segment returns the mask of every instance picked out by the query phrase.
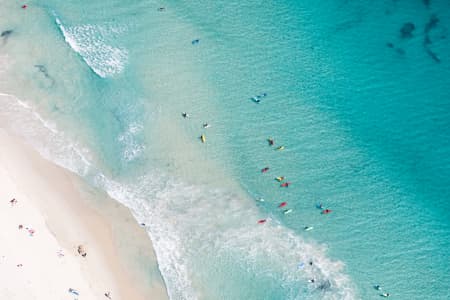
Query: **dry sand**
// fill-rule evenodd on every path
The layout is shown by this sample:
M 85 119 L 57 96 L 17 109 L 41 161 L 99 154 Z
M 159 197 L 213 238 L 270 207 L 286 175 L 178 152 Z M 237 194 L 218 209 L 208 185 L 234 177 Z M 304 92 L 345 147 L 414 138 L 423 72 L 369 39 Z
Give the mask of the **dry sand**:
M 78 176 L 40 157 L 36 152 L 0 128 L 0 299 L 47 299 L 107 299 L 104 294 L 109 291 L 112 299 L 138 300 L 143 299 L 168 299 L 163 281 L 159 273 L 151 242 L 145 231 L 136 222 L 128 209 L 108 197 L 104 193 L 86 185 Z M 77 250 L 78 245 L 82 245 L 87 253 L 86 257 L 80 256 Z M 14 198 L 18 201 L 13 206 L 9 201 Z M 79 294 L 70 293 L 68 289 L 75 289 Z

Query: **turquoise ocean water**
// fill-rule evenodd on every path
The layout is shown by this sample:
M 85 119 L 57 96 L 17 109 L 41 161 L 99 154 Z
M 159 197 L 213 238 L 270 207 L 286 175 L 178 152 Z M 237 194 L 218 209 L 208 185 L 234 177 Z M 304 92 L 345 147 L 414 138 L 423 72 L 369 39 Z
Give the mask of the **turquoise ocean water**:
M 450 3 L 446 1 L 302 1 L 97 1 L 34 0 L 24 10 L 18 1 L 0 0 L 0 31 L 5 32 L 0 41 L 0 112 L 2 125 L 22 135 L 46 157 L 81 175 L 132 209 L 138 221 L 147 223 L 170 299 L 380 299 L 380 292 L 372 287 L 379 284 L 396 299 L 450 299 Z M 283 189 L 274 178 L 283 175 L 293 184 Z M 326 216 L 315 206 L 320 203 L 333 211 Z M 268 94 L 257 104 L 249 98 L 264 93 Z M 275 146 L 269 146 L 266 138 L 273 137 Z M 184 119 L 180 113 L 188 112 L 191 117 Z M 292 209 L 291 214 L 283 215 L 283 209 Z M 281 202 L 287 202 L 286 208 L 277 208 Z M 257 224 L 258 219 L 268 219 L 265 224 Z M 304 231 L 304 226 L 314 226 L 312 231 Z M 205 145 L 198 137 L 205 133 Z M 284 151 L 274 150 L 283 144 Z

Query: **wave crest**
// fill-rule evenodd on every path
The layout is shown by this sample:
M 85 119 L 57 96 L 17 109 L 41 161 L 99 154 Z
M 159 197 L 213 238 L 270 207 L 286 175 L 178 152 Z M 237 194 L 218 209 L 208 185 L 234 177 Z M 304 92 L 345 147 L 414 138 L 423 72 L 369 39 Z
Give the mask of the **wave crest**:
M 110 77 L 121 73 L 124 69 L 128 59 L 128 51 L 124 48 L 112 46 L 108 44 L 108 40 L 115 37 L 124 31 L 124 30 L 113 25 L 106 24 L 101 26 L 94 25 L 64 26 L 59 18 L 55 15 L 55 22 L 63 35 L 68 45 L 77 53 L 78 53 L 94 73 L 103 78 Z

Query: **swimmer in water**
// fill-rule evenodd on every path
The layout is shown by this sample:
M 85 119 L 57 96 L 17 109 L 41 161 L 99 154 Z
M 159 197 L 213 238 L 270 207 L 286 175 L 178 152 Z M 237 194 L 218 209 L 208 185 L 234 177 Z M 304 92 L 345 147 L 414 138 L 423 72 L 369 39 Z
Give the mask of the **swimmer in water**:
M 204 123 L 203 126 L 203 128 L 208 128 L 211 126 L 207 123 Z
M 381 294 L 381 296 L 386 297 L 386 298 L 390 296 L 390 294 L 388 293 L 385 293 Z
M 184 118 L 189 118 L 190 117 L 188 113 L 184 112 L 182 114 L 183 119 Z

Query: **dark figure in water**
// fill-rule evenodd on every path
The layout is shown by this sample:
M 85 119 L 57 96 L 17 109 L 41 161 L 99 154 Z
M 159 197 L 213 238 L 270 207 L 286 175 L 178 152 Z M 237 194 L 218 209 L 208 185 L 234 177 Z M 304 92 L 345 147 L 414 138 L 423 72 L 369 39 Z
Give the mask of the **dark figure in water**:
M 405 39 L 406 38 L 412 38 L 412 33 L 415 29 L 415 25 L 413 23 L 409 22 L 403 25 L 400 31 L 401 35 L 401 38 Z
M 47 70 L 45 66 L 43 65 L 35 65 L 35 66 L 38 70 L 40 72 L 47 78 L 49 78 L 49 75 Z
M 431 15 L 429 20 L 425 26 L 425 27 L 424 31 L 427 36 L 429 32 L 429 31 L 433 29 L 438 25 L 439 21 L 435 14 Z
M 3 45 L 6 44 L 7 41 L 9 37 L 13 32 L 13 30 L 6 30 L 2 32 L 0 36 L 3 40 Z
M 322 282 L 321 282 L 319 286 L 318 285 L 318 289 L 323 290 L 325 291 L 330 289 L 331 288 L 331 284 L 329 280 L 327 280 Z
M 432 42 L 429 34 L 431 30 L 435 28 L 438 24 L 439 20 L 435 15 L 431 15 L 431 16 L 424 29 L 425 36 L 424 38 L 423 45 L 427 54 L 436 62 L 440 64 L 441 60 L 436 53 L 431 50 L 429 46 L 433 43 Z
M 7 37 L 13 33 L 13 30 L 5 30 L 7 31 L 3 31 L 1 34 L 1 37 Z
M 43 74 L 45 78 L 49 79 L 51 83 L 51 86 L 53 86 L 55 82 L 55 80 L 49 75 L 47 70 L 45 66 L 43 65 L 35 65 L 35 66 L 38 70 L 39 72 Z
M 196 39 L 192 41 L 192 45 L 195 45 L 199 43 L 200 41 L 200 39 Z

